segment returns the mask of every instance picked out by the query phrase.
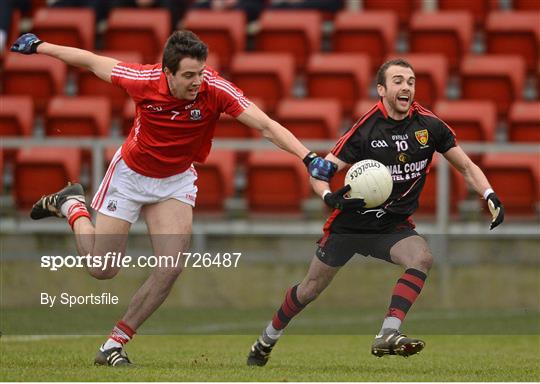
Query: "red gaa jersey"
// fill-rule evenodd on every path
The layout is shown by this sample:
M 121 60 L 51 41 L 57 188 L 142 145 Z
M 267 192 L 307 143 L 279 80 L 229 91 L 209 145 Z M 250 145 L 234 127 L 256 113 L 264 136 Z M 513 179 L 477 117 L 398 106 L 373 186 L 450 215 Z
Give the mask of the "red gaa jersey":
M 111 81 L 125 89 L 136 104 L 136 112 L 132 129 L 122 148 L 122 157 L 127 165 L 138 173 L 149 177 L 160 178 L 168 177 L 182 172 L 189 168 L 193 162 L 204 162 L 210 151 L 216 123 L 222 111 L 236 118 L 250 105 L 249 100 L 244 97 L 242 91 L 226 80 L 220 77 L 216 71 L 207 67 L 204 71 L 203 81 L 195 100 L 184 100 L 172 97 L 161 64 L 146 65 L 127 63 L 119 63 L 112 69 Z

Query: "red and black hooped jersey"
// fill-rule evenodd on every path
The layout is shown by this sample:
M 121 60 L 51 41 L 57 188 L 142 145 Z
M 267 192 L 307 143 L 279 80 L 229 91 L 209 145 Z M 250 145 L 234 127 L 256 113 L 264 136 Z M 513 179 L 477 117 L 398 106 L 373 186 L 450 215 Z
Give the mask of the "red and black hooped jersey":
M 418 200 L 428 174 L 434 151 L 444 153 L 456 145 L 455 133 L 450 127 L 431 112 L 415 102 L 411 106 L 409 114 L 405 119 L 398 121 L 389 117 L 383 104 L 380 100 L 344 134 L 332 150 L 333 154 L 341 160 L 347 163 L 352 164 L 365 159 L 374 159 L 386 165 L 392 176 L 394 184 L 392 193 L 388 200 L 381 206 L 386 212 L 398 215 L 409 216 L 418 208 Z M 353 212 L 352 215 L 357 215 L 362 213 Z

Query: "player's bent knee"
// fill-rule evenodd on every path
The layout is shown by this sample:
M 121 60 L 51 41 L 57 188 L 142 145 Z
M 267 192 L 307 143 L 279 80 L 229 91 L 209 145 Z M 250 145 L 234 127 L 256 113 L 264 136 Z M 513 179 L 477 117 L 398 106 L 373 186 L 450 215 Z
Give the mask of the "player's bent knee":
M 91 276 L 99 280 L 106 280 L 114 278 L 118 273 L 120 269 L 118 268 L 110 268 L 106 269 L 96 268 L 89 268 L 88 271 Z
M 434 260 L 433 255 L 427 250 L 423 252 L 422 252 L 420 256 L 418 258 L 416 262 L 417 265 L 416 268 L 426 272 L 430 270 L 432 268 Z

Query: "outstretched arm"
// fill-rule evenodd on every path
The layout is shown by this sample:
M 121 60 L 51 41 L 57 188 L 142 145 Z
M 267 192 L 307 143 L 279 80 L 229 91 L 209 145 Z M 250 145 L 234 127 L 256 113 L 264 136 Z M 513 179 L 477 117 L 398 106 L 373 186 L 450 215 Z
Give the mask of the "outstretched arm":
M 269 117 L 253 103 L 249 107 L 242 112 L 236 119 L 246 125 L 259 131 L 269 140 L 280 148 L 298 156 L 305 164 L 311 176 L 321 180 L 328 181 L 334 174 L 336 169 L 336 165 L 329 161 L 323 159 L 313 152 L 309 151 L 293 134 L 280 124 Z
M 459 146 L 455 146 L 443 154 L 448 161 L 461 173 L 468 184 L 480 195 L 488 202 L 488 206 L 493 217 L 493 220 L 490 227 L 492 229 L 501 224 L 504 219 L 504 208 L 501 202 L 491 187 L 484 173 L 467 155 Z
M 31 54 L 35 53 L 44 54 L 58 59 L 69 65 L 88 69 L 101 79 L 111 83 L 111 74 L 113 67 L 117 65 L 119 61 L 115 59 L 103 56 L 100 56 L 88 51 L 76 48 L 57 45 L 41 41 L 38 37 L 32 34 L 24 34 L 15 41 L 11 48 L 11 51 L 26 54 Z

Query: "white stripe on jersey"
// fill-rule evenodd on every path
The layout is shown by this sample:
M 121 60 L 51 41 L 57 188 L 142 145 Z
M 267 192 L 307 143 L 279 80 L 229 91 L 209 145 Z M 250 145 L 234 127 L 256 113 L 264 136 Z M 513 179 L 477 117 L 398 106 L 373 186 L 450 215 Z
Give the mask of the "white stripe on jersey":
M 244 95 L 243 95 L 236 90 L 227 82 L 222 80 L 218 80 L 216 77 L 212 76 L 212 80 L 205 77 L 204 80 L 209 86 L 213 86 L 226 92 L 237 100 L 242 107 L 247 108 L 250 104 Z
M 124 66 L 120 65 L 116 65 L 113 69 L 125 70 L 126 71 L 138 74 L 144 73 L 155 72 L 161 72 L 161 69 L 151 69 L 141 70 L 137 70 Z
M 160 75 L 154 76 L 156 75 L 148 76 L 135 76 L 131 75 L 123 74 L 113 72 L 112 71 L 111 76 L 113 76 L 130 79 L 133 80 L 158 80 L 160 79 Z

